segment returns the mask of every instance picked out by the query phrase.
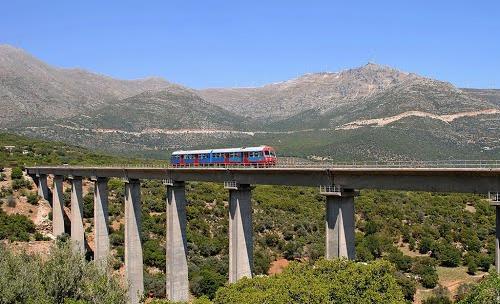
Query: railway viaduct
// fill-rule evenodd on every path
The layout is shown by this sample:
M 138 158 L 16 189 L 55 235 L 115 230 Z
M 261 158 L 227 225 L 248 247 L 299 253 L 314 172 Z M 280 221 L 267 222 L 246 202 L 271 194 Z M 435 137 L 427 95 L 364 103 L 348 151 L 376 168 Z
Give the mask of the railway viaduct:
M 441 192 L 460 192 L 488 194 L 496 210 L 496 251 L 495 260 L 496 268 L 500 273 L 500 200 L 498 194 L 500 190 L 500 161 L 486 162 L 455 165 L 433 163 L 416 165 L 412 164 L 372 165 L 322 165 L 302 167 L 245 168 L 233 167 L 218 168 L 212 167 L 173 168 L 137 167 L 100 167 L 48 166 L 30 167 L 26 169 L 37 183 L 39 195 L 48 200 L 49 192 L 46 175 L 53 175 L 52 205 L 53 209 L 53 233 L 56 237 L 64 232 L 62 193 L 63 180 L 66 176 L 71 182 L 71 236 L 74 246 L 83 252 L 85 239 L 82 217 L 82 178 L 89 178 L 95 183 L 94 200 L 95 249 L 94 258 L 98 261 L 105 261 L 110 251 L 108 228 L 108 199 L 107 182 L 110 177 L 121 178 L 125 181 L 125 265 L 131 303 L 138 303 L 139 295 L 143 293 L 143 264 L 141 236 L 140 180 L 149 179 L 163 180 L 167 190 L 166 211 L 167 216 L 166 267 L 167 280 L 166 285 L 169 299 L 175 301 L 187 301 L 189 296 L 186 234 L 185 181 L 201 181 L 222 183 L 229 192 L 229 281 L 234 282 L 243 277 L 252 277 L 253 251 L 251 197 L 252 185 L 264 184 L 319 187 L 320 193 L 326 196 L 326 258 L 344 257 L 355 259 L 354 231 L 355 227 L 354 210 L 354 198 L 358 189 L 378 189 Z

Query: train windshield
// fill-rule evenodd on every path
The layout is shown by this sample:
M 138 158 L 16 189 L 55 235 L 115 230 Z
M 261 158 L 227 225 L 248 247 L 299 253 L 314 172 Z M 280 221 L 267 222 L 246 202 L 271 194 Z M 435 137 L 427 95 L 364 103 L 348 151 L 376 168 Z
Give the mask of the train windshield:
M 267 151 L 269 150 L 265 151 L 265 155 L 267 156 L 276 157 L 275 152 L 273 151 Z

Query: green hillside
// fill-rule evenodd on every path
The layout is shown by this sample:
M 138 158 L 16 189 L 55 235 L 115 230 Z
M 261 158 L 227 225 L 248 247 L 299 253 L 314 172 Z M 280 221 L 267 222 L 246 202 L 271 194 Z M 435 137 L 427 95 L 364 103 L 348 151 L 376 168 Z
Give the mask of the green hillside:
M 38 164 L 44 164 L 61 165 L 66 163 L 72 165 L 93 165 L 116 164 L 127 164 L 152 163 L 155 161 L 137 158 L 135 159 L 113 155 L 109 155 L 88 149 L 60 142 L 33 139 L 28 137 L 5 133 L 0 133 L 0 167 L 5 167 L 26 166 Z
M 362 191 L 356 202 L 356 249 L 358 261 L 369 262 L 383 259 L 393 264 L 390 269 L 383 264 L 373 264 L 388 271 L 387 279 L 396 283 L 393 295 L 397 300 L 401 292 L 408 301 L 414 297 L 415 291 L 433 293 L 429 289 L 452 280 L 442 273 L 460 274 L 464 282 L 475 282 L 474 275 L 486 272 L 494 261 L 494 211 L 486 200 L 478 195 L 383 191 Z M 266 284 L 266 294 L 271 297 L 290 281 L 313 279 L 315 270 L 307 267 L 320 261 L 324 255 L 324 199 L 315 188 L 258 185 L 253 192 L 254 261 L 256 274 L 267 274 L 273 261 L 280 259 L 301 262 L 293 267 L 302 269 L 304 277 L 291 270 L 275 281 L 258 278 L 227 288 L 223 288 L 228 278 L 228 194 L 221 184 L 192 182 L 187 184 L 187 233 L 190 288 L 194 296 L 214 298 L 215 303 L 228 303 L 227 298 L 254 297 L 252 286 Z M 143 181 L 141 189 L 143 225 L 144 262 L 148 269 L 145 276 L 146 292 L 151 296 L 161 298 L 165 296 L 165 189 L 160 181 Z M 2 150 L 2 161 L 8 165 L 44 162 L 56 164 L 65 161 L 69 163 L 105 164 L 143 161 L 96 154 L 85 149 L 60 143 L 39 141 L 2 133 L 0 140 L 1 145 L 16 145 L 11 155 Z M 124 214 L 124 183 L 117 178 L 109 182 L 110 204 L 111 245 L 115 253 L 113 267 L 119 270 L 123 264 L 124 228 L 122 222 Z M 9 216 L 0 211 L 0 237 L 7 239 L 23 241 L 43 239 L 27 215 Z M 9 186 L 1 188 L 0 201 L 6 206 L 26 200 L 38 207 L 39 202 L 32 198 L 34 191 L 29 183 L 21 182 L 21 176 Z M 93 208 L 93 190 L 91 186 L 84 198 L 84 221 L 92 224 Z M 348 272 L 362 266 L 331 264 Z M 65 187 L 65 204 L 69 206 L 69 187 Z M 34 155 L 24 154 L 18 149 L 30 149 Z M 319 290 L 333 285 L 316 285 Z M 1 178 L 8 181 L 9 176 L 4 173 Z M 92 234 L 92 228 L 88 228 L 87 235 Z M 321 292 L 311 297 L 325 295 Z M 450 269 L 446 273 L 439 269 Z M 344 280 L 339 273 L 338 280 Z M 309 284 L 319 284 L 312 280 Z

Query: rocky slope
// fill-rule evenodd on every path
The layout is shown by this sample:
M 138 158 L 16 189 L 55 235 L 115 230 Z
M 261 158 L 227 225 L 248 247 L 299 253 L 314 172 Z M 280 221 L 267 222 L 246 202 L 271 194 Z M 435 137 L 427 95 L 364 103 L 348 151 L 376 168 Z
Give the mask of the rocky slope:
M 59 140 L 111 152 L 134 152 L 140 156 L 149 155 L 163 157 L 172 149 L 213 146 L 265 144 L 277 146 L 282 153 L 295 156 L 311 156 L 366 159 L 393 158 L 500 158 L 500 90 L 459 89 L 449 83 L 427 78 L 371 63 L 361 67 L 334 73 L 321 73 L 309 74 L 287 81 L 254 88 L 240 88 L 193 90 L 158 79 L 134 81 L 118 80 L 80 70 L 54 68 L 17 49 L 7 46 L 0 47 L 0 128 L 35 137 Z
M 287 81 L 256 88 L 208 89 L 199 91 L 200 96 L 211 102 L 231 111 L 254 118 L 276 119 L 289 117 L 310 109 L 325 110 L 352 103 L 360 99 L 382 92 L 387 89 L 408 80 L 416 80 L 422 78 L 414 74 L 404 73 L 389 67 L 369 63 L 362 67 L 343 71 L 336 73 L 321 73 L 309 74 Z
M 0 109 L 0 127 L 4 127 L 25 122 L 32 122 L 36 119 L 42 119 L 68 117 L 88 111 L 120 99 L 136 95 L 147 90 L 156 90 L 176 86 L 160 78 L 151 78 L 131 81 L 123 80 L 118 80 L 105 76 L 78 69 L 61 69 L 50 66 L 19 49 L 6 45 L 0 45 Z

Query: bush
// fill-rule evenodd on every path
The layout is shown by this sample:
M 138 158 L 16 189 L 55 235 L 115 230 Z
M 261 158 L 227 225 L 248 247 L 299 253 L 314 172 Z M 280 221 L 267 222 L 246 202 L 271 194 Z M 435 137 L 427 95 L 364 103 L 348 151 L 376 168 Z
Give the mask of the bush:
M 11 175 L 11 179 L 14 180 L 23 178 L 23 173 L 22 168 L 18 167 L 16 167 L 12 169 Z
M 268 271 L 271 263 L 272 259 L 269 255 L 265 250 L 256 250 L 254 254 L 254 270 L 255 274 L 267 274 Z
M 414 274 L 418 275 L 422 284 L 425 288 L 433 288 L 437 285 L 438 279 L 438 275 L 435 266 L 435 262 L 432 258 L 426 257 L 420 257 L 415 259 L 411 270 Z
M 166 279 L 165 274 L 161 273 L 159 273 L 151 274 L 146 271 L 144 273 L 144 288 L 146 296 L 150 297 L 161 298 L 165 298 L 166 296 L 166 283 L 165 285 Z
M 93 218 L 94 216 L 94 198 L 93 193 L 87 193 L 83 198 L 83 217 L 86 218 Z
M 398 285 L 401 287 L 405 300 L 412 302 L 413 302 L 415 293 L 416 293 L 416 284 L 415 280 L 405 276 L 404 274 L 400 273 L 398 273 L 396 277 Z
M 461 251 L 452 244 L 447 244 L 441 241 L 436 247 L 433 254 L 439 262 L 441 266 L 450 267 L 455 267 L 459 265 L 461 261 Z
M 257 277 L 250 279 L 243 279 L 219 289 L 216 294 L 214 302 L 219 304 L 236 303 L 334 303 L 405 303 L 403 293 L 395 277 L 395 268 L 387 261 L 380 260 L 367 264 L 357 263 L 343 259 L 334 260 L 319 260 L 313 265 L 294 262 L 279 275 L 267 277 Z
M 23 215 L 16 214 L 8 215 L 0 209 L 0 239 L 5 239 L 7 238 L 13 241 L 30 241 L 30 234 L 35 233 L 35 225 L 30 219 Z
M 432 250 L 434 245 L 434 241 L 430 238 L 429 237 L 425 237 L 420 241 L 419 248 L 419 253 L 424 254 L 425 254 Z
M 470 292 L 462 297 L 464 298 L 458 302 L 459 304 L 480 303 L 498 303 L 498 296 L 500 293 L 500 277 L 495 271 L 491 271 L 489 275 L 478 284 L 472 287 Z
M 422 304 L 452 304 L 452 302 L 450 299 L 450 293 L 448 289 L 440 285 L 433 291 L 433 292 L 432 296 L 423 301 Z
M 35 241 L 47 241 L 51 240 L 50 238 L 45 236 L 39 232 L 36 232 L 34 235 Z
M 226 277 L 210 269 L 203 269 L 198 273 L 193 274 L 190 286 L 191 290 L 195 296 L 206 296 L 210 299 L 213 299 L 218 289 L 226 283 Z
M 111 275 L 109 271 L 92 262 L 86 262 L 82 256 L 74 252 L 67 243 L 63 243 L 58 247 L 53 247 L 49 256 L 42 258 L 36 255 L 32 256 L 24 254 L 16 255 L 5 249 L 0 248 L 0 272 L 3 276 L 0 280 L 0 303 L 41 303 L 45 304 L 54 303 L 114 303 L 123 304 L 127 303 L 126 290 L 119 284 L 119 278 Z
M 166 254 L 164 246 L 161 246 L 158 240 L 154 239 L 144 242 L 143 249 L 144 262 L 146 265 L 156 267 L 160 269 L 164 269 L 166 262 Z
M 471 255 L 472 254 L 467 254 L 467 256 L 465 258 L 465 263 L 467 267 L 467 273 L 471 275 L 473 275 L 477 272 L 478 268 L 475 256 Z
M 488 255 L 484 253 L 483 253 L 479 255 L 477 263 L 479 267 L 483 269 L 483 271 L 489 271 L 489 269 L 492 263 L 493 263 L 491 257 Z
M 22 177 L 19 179 L 13 179 L 11 185 L 12 183 L 12 188 L 15 190 L 26 188 L 30 190 L 32 189 L 32 183 L 28 180 Z
M 471 292 L 475 285 L 467 283 L 464 283 L 458 286 L 457 292 L 454 298 L 454 300 L 458 302 L 464 300 Z
M 38 203 L 39 199 L 39 197 L 37 193 L 33 192 L 32 192 L 28 194 L 27 199 L 28 203 L 33 204 L 31 205 L 36 205 Z
M 395 265 L 397 269 L 404 272 L 408 272 L 411 268 L 412 264 L 412 258 L 403 254 L 402 252 L 397 249 L 396 249 L 388 255 L 387 258 L 390 261 Z

